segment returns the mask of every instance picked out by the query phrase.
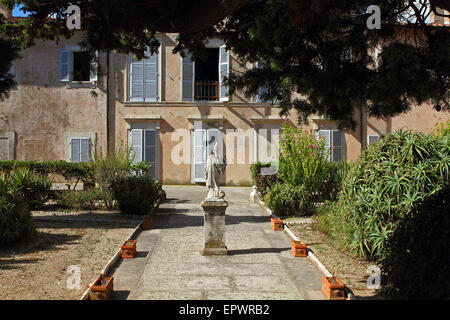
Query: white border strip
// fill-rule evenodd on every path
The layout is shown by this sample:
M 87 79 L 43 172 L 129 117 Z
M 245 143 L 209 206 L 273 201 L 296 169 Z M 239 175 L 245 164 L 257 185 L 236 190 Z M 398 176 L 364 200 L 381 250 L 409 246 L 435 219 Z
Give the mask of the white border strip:
M 106 275 L 111 269 L 121 256 L 121 248 L 119 248 L 119 249 L 116 253 L 109 261 L 105 266 L 101 272 L 102 275 Z M 135 237 L 142 227 L 142 221 L 141 221 L 131 234 L 125 241 L 130 240 Z M 90 288 L 93 283 L 92 281 L 89 285 L 89 287 L 84 293 L 80 300 L 87 300 L 87 296 L 88 296 L 90 292 Z
M 328 270 L 319 260 L 313 253 L 310 249 L 307 249 L 308 253 L 308 258 L 314 262 L 317 266 L 324 276 L 329 277 L 333 276 L 332 275 Z M 300 241 L 300 239 L 294 235 L 294 234 L 285 223 L 283 223 L 283 227 L 284 229 L 294 241 Z M 273 215 L 272 211 L 268 208 L 266 206 L 264 202 L 260 200 L 258 202 L 261 207 L 266 211 L 266 213 L 272 216 Z
M 315 264 L 325 277 L 331 277 L 333 276 L 328 270 L 313 253 L 310 249 L 307 249 L 308 254 L 308 258 L 315 263 Z M 289 228 L 285 223 L 283 223 L 283 227 L 284 229 L 294 241 L 299 241 L 301 240 L 297 237 L 295 235 Z M 266 207 L 265 203 L 258 198 L 257 198 L 258 200 L 259 205 L 265 210 L 268 215 L 273 216 L 274 216 L 272 212 L 269 208 Z M 353 293 L 346 285 L 344 288 L 347 294 L 347 299 L 345 300 L 355 300 L 355 298 Z M 256 194 L 255 197 L 258 197 Z

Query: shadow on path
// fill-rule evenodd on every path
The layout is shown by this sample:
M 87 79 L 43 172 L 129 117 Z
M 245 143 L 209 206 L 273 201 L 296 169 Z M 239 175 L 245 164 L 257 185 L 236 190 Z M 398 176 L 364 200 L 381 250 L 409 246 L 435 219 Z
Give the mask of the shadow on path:
M 244 249 L 228 250 L 228 255 L 229 255 L 251 254 L 270 253 L 279 253 L 285 251 L 291 250 L 291 248 L 290 247 L 282 248 L 276 248 L 271 247 L 267 248 L 256 248 Z

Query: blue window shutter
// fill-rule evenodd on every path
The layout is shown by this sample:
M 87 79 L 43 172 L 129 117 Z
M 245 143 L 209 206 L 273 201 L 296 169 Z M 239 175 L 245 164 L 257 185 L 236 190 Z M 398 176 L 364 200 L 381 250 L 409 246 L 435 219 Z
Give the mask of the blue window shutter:
M 130 55 L 131 62 L 130 63 L 130 101 L 144 101 L 144 65 L 143 61 L 134 61 L 133 57 Z
M 181 95 L 182 101 L 193 101 L 194 97 L 193 98 L 194 84 L 194 62 L 191 60 L 192 56 L 191 54 L 186 54 L 186 57 L 182 58 L 182 71 L 181 69 L 182 76 L 181 91 Z
M 152 166 L 149 172 L 153 175 L 152 176 L 156 178 L 156 159 L 157 161 L 156 152 L 156 141 L 157 137 L 156 130 L 144 130 L 144 161 L 145 161 L 149 162 Z
M 143 87 L 144 85 L 144 101 L 158 101 L 158 56 L 157 52 L 152 55 L 148 51 L 148 58 L 144 59 L 144 79 L 143 77 L 144 82 Z
M 71 62 L 70 60 L 71 54 L 70 50 L 62 50 L 60 53 L 60 81 L 62 81 L 67 82 L 71 80 Z
M 133 158 L 133 163 L 141 162 L 143 160 L 142 153 L 142 146 L 143 134 L 142 129 L 132 129 L 131 132 L 131 143 Z
M 81 162 L 87 162 L 91 161 L 90 151 L 91 141 L 90 139 L 80 139 L 80 158 Z
M 219 70 L 220 92 L 220 101 L 229 101 L 228 86 L 225 85 L 223 81 L 225 77 L 229 77 L 229 52 L 227 51 L 225 46 L 221 46 L 219 52 Z
M 71 143 L 70 141 L 71 147 L 71 162 L 80 162 L 81 158 L 81 139 L 71 139 Z
M 332 156 L 332 161 L 334 162 L 338 162 L 343 160 L 343 135 L 341 131 L 335 130 L 333 131 L 332 132 L 332 151 L 333 149 Z

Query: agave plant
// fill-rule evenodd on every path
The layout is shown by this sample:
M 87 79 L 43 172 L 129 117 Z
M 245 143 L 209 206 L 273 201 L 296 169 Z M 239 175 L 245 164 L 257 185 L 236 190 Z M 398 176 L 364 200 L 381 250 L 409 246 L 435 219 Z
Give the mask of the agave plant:
M 52 184 L 50 180 L 35 175 L 28 169 L 20 168 L 13 171 L 7 179 L 9 179 L 8 186 L 12 193 L 20 196 L 28 205 L 31 209 L 35 209 L 45 203 L 49 196 Z
M 379 260 L 386 256 L 386 244 L 401 219 L 408 216 L 416 205 L 449 184 L 450 161 L 450 129 L 440 134 L 424 134 L 400 130 L 386 136 L 378 142 L 365 149 L 359 160 L 352 165 L 346 173 L 338 199 L 330 205 L 319 221 L 326 231 L 337 238 L 342 239 L 344 247 L 359 255 L 370 259 Z

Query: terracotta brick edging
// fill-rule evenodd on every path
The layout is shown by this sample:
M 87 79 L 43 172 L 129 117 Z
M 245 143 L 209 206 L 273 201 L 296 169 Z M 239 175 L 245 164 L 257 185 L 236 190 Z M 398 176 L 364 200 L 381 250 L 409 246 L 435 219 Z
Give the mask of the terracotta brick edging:
M 333 276 L 328 270 L 320 261 L 308 247 L 307 250 L 307 258 L 309 258 L 317 267 L 321 272 L 324 277 L 333 277 Z M 266 212 L 266 213 L 272 217 L 276 217 L 270 209 L 266 207 L 265 203 L 256 195 L 256 201 Z M 283 223 L 283 227 L 284 231 L 286 231 L 293 241 L 301 241 L 290 229 L 286 223 Z M 350 289 L 345 286 L 345 290 L 347 294 L 348 300 L 355 300 L 354 295 L 351 291 Z
M 121 253 L 122 249 L 120 245 L 117 251 L 115 254 L 109 261 L 105 266 L 100 273 L 101 275 L 106 276 L 109 272 L 115 265 L 117 262 L 121 257 Z M 141 221 L 133 231 L 131 234 L 125 241 L 131 240 L 135 240 L 139 232 L 143 230 L 143 222 Z M 89 284 L 89 288 L 85 291 L 80 300 L 87 300 L 89 296 L 91 286 L 93 285 L 98 278 L 98 276 L 93 282 Z M 162 199 L 158 199 L 156 205 L 150 210 L 149 214 L 153 214 L 159 207 L 161 200 Z

